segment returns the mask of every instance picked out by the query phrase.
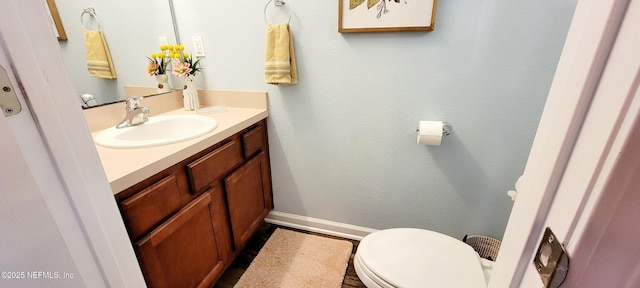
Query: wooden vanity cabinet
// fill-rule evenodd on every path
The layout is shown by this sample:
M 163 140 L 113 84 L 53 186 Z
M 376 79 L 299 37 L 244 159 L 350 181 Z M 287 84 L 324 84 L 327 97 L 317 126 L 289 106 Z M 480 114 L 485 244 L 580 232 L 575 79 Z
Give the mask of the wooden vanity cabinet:
M 142 268 L 145 273 L 148 286 L 153 287 L 209 287 L 222 272 L 224 268 L 224 262 L 221 256 L 223 252 L 216 239 L 217 230 L 213 220 L 213 203 L 209 192 L 205 192 L 186 206 L 156 229 L 134 245 Z
M 271 191 L 271 186 L 268 163 L 265 152 L 262 152 L 247 162 L 224 180 L 235 247 L 242 249 L 272 208 Z
M 121 208 L 127 220 L 128 228 L 132 238 L 137 238 L 147 232 L 165 218 L 166 218 L 185 204 L 181 200 L 180 189 L 177 175 L 171 174 L 163 179 L 124 201 L 121 204 Z
M 273 207 L 266 124 L 266 120 L 262 120 L 216 144 L 119 193 L 115 196 L 144 275 L 149 287 L 210 287 L 231 263 Z
M 233 169 L 239 166 L 244 160 L 242 154 L 242 148 L 238 141 L 231 139 L 227 143 L 211 152 L 199 158 L 191 163 L 187 164 L 187 170 L 191 184 L 192 192 L 196 193 L 209 186 L 214 184 L 216 180 L 220 179 L 223 175 L 227 175 Z

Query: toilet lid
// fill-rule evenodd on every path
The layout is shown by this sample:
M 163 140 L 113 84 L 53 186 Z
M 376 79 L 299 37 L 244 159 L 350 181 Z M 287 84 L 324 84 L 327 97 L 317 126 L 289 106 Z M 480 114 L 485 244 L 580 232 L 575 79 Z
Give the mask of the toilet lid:
M 428 230 L 409 228 L 398 228 L 378 231 L 368 235 L 360 242 L 357 252 L 363 264 L 380 278 L 396 287 L 448 287 L 483 288 L 487 287 L 479 258 L 473 248 L 463 242 L 449 236 Z

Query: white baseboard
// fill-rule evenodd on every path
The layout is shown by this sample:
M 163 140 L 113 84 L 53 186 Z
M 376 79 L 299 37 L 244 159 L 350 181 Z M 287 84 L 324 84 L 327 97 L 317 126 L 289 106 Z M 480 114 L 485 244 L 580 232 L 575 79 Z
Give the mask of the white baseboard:
M 315 218 L 275 211 L 271 211 L 265 219 L 265 222 L 283 226 L 293 228 L 335 236 L 356 240 L 360 240 L 365 236 L 379 230 L 358 226 L 336 222 Z

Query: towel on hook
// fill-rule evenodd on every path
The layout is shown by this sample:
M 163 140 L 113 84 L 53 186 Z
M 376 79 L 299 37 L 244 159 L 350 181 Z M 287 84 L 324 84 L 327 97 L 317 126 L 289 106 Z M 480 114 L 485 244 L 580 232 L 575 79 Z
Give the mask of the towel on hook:
M 297 70 L 293 46 L 293 42 L 288 23 L 283 23 L 275 25 L 268 24 L 266 29 L 265 74 L 265 80 L 267 84 L 272 84 L 276 85 L 281 84 L 297 84 Z
M 101 31 L 97 30 L 85 30 L 85 40 L 86 56 L 89 75 L 95 77 L 111 79 L 116 79 L 116 73 L 106 41 Z

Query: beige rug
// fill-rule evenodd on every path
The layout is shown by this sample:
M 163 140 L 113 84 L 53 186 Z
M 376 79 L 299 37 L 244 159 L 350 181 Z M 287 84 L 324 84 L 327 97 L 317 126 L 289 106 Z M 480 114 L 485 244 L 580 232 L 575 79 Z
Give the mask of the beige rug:
M 319 287 L 336 288 L 341 287 L 353 246 L 351 242 L 306 234 L 278 228 L 271 236 L 234 287 L 234 288 L 257 287 L 261 288 L 312 287 Z

